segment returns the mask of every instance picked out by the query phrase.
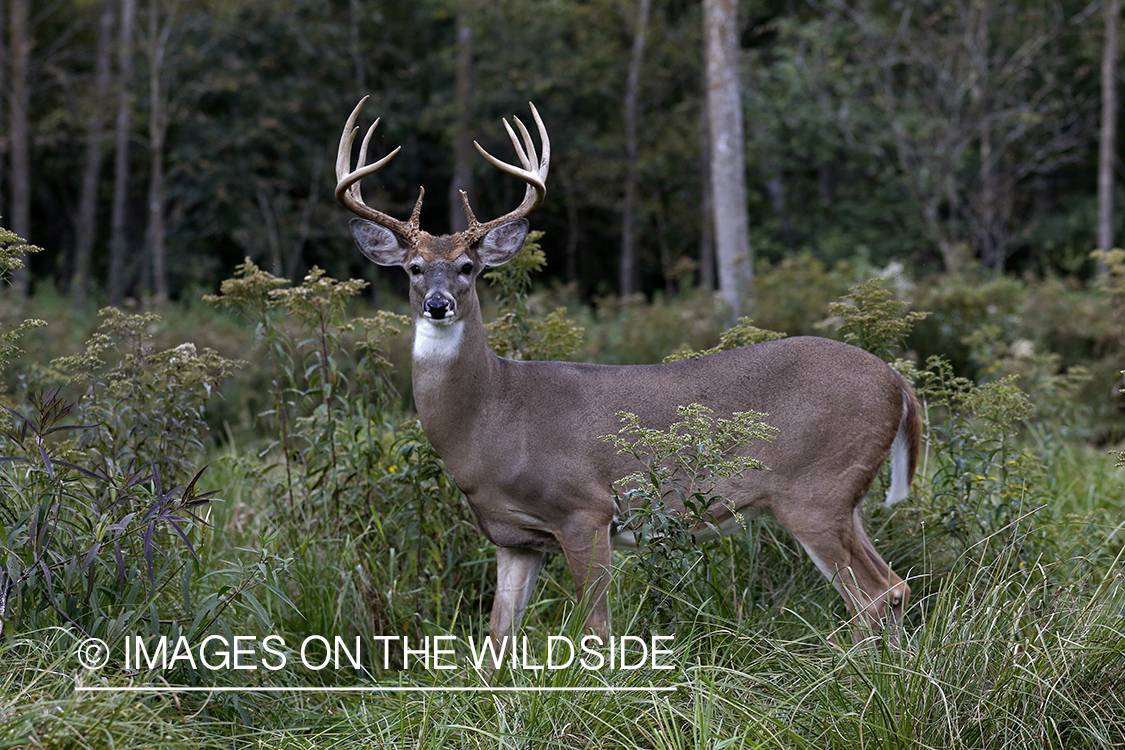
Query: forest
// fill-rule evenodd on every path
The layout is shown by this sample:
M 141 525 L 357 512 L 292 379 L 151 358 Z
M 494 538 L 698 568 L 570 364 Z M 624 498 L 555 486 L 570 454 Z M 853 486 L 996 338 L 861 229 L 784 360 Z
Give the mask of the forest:
M 1120 0 L 196 0 L 0 0 L 0 750 L 11 748 L 707 748 L 1125 748 L 1125 260 L 1118 122 Z M 504 358 L 625 365 L 676 361 L 794 336 L 826 336 L 865 349 L 901 375 L 917 393 L 923 435 L 915 480 L 901 503 L 883 504 L 893 473 L 884 464 L 855 518 L 912 594 L 900 620 L 852 639 L 844 600 L 787 528 L 768 515 L 742 520 L 740 533 L 700 543 L 691 531 L 726 504 L 724 477 L 768 471 L 738 451 L 771 438 L 770 415 L 712 413 L 698 404 L 679 404 L 680 423 L 652 426 L 615 407 L 622 429 L 604 437 L 638 469 L 612 486 L 636 547 L 614 551 L 609 596 L 616 647 L 582 652 L 584 612 L 563 554 L 547 555 L 523 620 L 521 656 L 494 670 L 482 666 L 497 583 L 497 553 L 422 427 L 414 397 L 408 273 L 371 264 L 357 248 L 335 191 L 342 127 L 362 97 L 361 134 L 378 118 L 367 161 L 402 151 L 363 183 L 366 204 L 405 220 L 424 188 L 421 228 L 435 235 L 465 229 L 460 190 L 483 221 L 519 205 L 525 185 L 486 162 L 475 148 L 517 163 L 503 124 L 518 116 L 542 149 L 529 101 L 550 133 L 550 175 L 523 246 L 511 261 L 478 272 L 487 347 Z
M 372 150 L 404 149 L 368 189 L 371 201 L 391 212 L 407 213 L 420 185 L 428 190 L 424 222 L 433 234 L 457 228 L 461 185 L 483 212 L 500 213 L 519 193 L 471 149 L 473 139 L 495 154 L 508 150 L 500 120 L 536 104 L 551 134 L 555 152 L 546 203 L 533 218 L 549 261 L 543 280 L 576 284 L 581 298 L 715 286 L 702 5 L 692 1 L 392 2 L 109 0 L 11 0 L 3 17 L 3 171 L 0 213 L 14 232 L 41 247 L 22 289 L 53 286 L 82 305 L 145 298 L 178 298 L 195 289 L 212 290 L 246 256 L 279 276 L 299 280 L 314 264 L 340 277 L 372 273 L 352 249 L 340 210 L 333 200 L 333 149 L 344 118 L 361 96 L 372 96 L 368 111 L 383 119 Z M 996 271 L 1089 276 L 1095 268 L 1087 253 L 1098 245 L 1098 166 L 1105 17 L 1100 3 L 1021 0 L 998 3 L 761 0 L 737 5 L 740 88 L 753 265 L 764 266 L 804 253 L 830 264 L 859 258 L 879 268 L 898 260 L 918 275 L 976 267 Z

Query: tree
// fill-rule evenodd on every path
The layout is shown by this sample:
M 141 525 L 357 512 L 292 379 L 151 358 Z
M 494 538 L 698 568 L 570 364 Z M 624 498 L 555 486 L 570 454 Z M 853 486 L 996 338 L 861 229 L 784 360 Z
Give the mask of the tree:
M 89 121 L 87 126 L 86 151 L 82 174 L 79 213 L 75 237 L 74 267 L 71 282 L 71 295 L 73 304 L 80 309 L 86 306 L 96 227 L 97 198 L 105 146 L 105 124 L 107 111 L 104 104 L 108 97 L 110 85 L 110 73 L 114 19 L 114 0 L 103 0 L 99 18 L 95 57 L 95 70 L 92 90 L 93 100 L 89 106 Z
M 171 95 L 165 81 L 169 67 L 173 65 L 169 58 L 170 37 L 177 28 L 179 0 L 172 0 L 166 4 L 160 0 L 152 0 L 149 5 L 148 28 L 144 43 L 148 63 L 149 99 L 148 133 L 149 137 L 150 169 L 146 204 L 147 210 L 145 241 L 146 266 L 151 274 L 151 290 L 157 301 L 168 301 L 168 279 L 165 254 L 165 219 L 166 197 L 165 176 L 166 138 L 171 115 Z
M 1121 0 L 1107 0 L 1105 7 L 1104 26 L 1105 30 L 1101 74 L 1101 117 L 1097 184 L 1098 188 L 1098 248 L 1107 252 L 1114 248 L 1114 196 L 1115 188 L 1114 171 L 1117 160 L 1117 126 L 1118 108 L 1116 74 L 1119 51 L 1118 33 L 1121 14 Z
M 748 291 L 752 277 L 746 185 L 742 109 L 738 72 L 740 54 L 736 0 L 704 0 L 704 21 L 708 117 L 709 121 L 710 167 L 719 289 L 734 319 L 742 315 L 742 298 Z
M 7 74 L 8 70 L 8 52 L 6 36 L 6 20 L 2 3 L 0 3 L 0 92 L 6 91 L 8 86 Z M 0 174 L 0 217 L 7 216 L 7 207 L 4 200 L 5 190 L 4 180 Z M 5 123 L 6 119 L 5 97 L 0 95 L 0 124 Z M 4 150 L 0 148 L 0 164 L 2 164 L 6 154 Z
M 868 147 L 879 153 L 890 153 L 898 160 L 899 172 L 948 271 L 960 269 L 971 252 L 988 268 L 1001 271 L 1006 259 L 1034 227 L 1032 204 L 1039 177 L 1078 160 L 1088 136 L 1090 104 L 1067 78 L 1056 73 L 1066 65 L 1061 41 L 1069 28 L 1061 8 L 1052 0 L 1014 0 L 999 4 L 984 0 L 924 0 L 903 4 L 895 13 L 885 14 L 881 4 L 868 0 L 851 3 L 836 2 L 836 21 L 849 25 L 856 35 L 850 40 L 871 78 L 872 104 L 881 111 L 892 140 L 889 146 L 880 137 L 865 140 Z M 839 122 L 854 134 L 870 126 L 851 120 L 855 107 L 843 106 Z
M 703 106 L 698 134 L 700 149 L 699 165 L 701 177 L 699 260 L 699 285 L 709 292 L 716 288 L 715 270 L 714 223 L 713 213 L 712 186 L 710 175 L 710 129 L 706 106 Z
M 349 50 L 353 67 L 355 88 L 357 92 L 364 92 L 366 88 L 366 70 L 361 37 L 361 20 L 364 14 L 362 0 L 348 0 L 348 28 Z
M 449 186 L 449 212 L 450 231 L 459 232 L 467 229 L 467 218 L 462 208 L 461 193 L 463 190 L 471 206 L 474 200 L 473 181 L 473 165 L 476 157 L 470 132 L 472 125 L 473 41 L 472 14 L 470 5 L 466 3 L 461 5 L 456 17 L 455 66 L 455 110 L 453 144 L 454 169 Z
M 130 257 L 127 219 L 130 178 L 129 148 L 132 135 L 132 101 L 131 90 L 134 66 L 134 36 L 137 0 L 121 0 L 121 20 L 118 29 L 118 39 L 117 104 L 114 133 L 114 176 L 111 215 L 110 257 L 108 283 L 109 298 L 112 304 L 121 304 L 128 284 L 126 265 Z
M 622 237 L 620 263 L 619 291 L 622 298 L 628 298 L 636 292 L 639 282 L 636 233 L 637 188 L 639 164 L 637 126 L 642 71 L 651 4 L 651 0 L 638 0 L 631 58 L 628 71 L 624 103 L 625 147 L 626 154 L 624 199 L 622 214 Z
M 9 29 L 10 33 L 10 130 L 9 134 L 11 159 L 10 172 L 11 229 L 17 235 L 26 240 L 31 238 L 30 124 L 29 119 L 30 97 L 30 63 L 33 35 L 30 21 L 29 0 L 11 0 Z M 30 275 L 24 258 L 25 267 L 12 273 L 12 283 L 17 295 L 22 298 L 28 295 L 30 287 Z

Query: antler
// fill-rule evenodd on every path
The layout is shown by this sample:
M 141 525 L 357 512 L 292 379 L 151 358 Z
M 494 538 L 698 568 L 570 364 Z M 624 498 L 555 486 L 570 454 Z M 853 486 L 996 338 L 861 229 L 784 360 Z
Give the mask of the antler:
M 465 192 L 461 191 L 464 210 L 468 221 L 468 227 L 463 235 L 470 244 L 475 243 L 489 231 L 500 225 L 526 216 L 543 202 L 550 158 L 550 143 L 546 129 L 534 105 L 530 105 L 542 144 L 542 158 L 538 157 L 534 144 L 528 130 L 517 117 L 513 117 L 522 137 L 522 144 L 510 124 L 505 120 L 503 124 L 517 152 L 522 168 L 503 162 L 489 154 L 474 140 L 474 145 L 487 161 L 502 171 L 528 183 L 523 200 L 517 208 L 505 215 L 484 223 L 478 222 L 470 207 Z M 384 167 L 402 148 L 397 147 L 387 155 L 372 164 L 365 164 L 368 146 L 379 120 L 375 120 L 362 140 L 356 170 L 351 170 L 351 152 L 358 129 L 355 124 L 360 111 L 369 97 L 364 96 L 353 110 L 343 130 L 337 155 L 336 174 L 338 181 L 335 191 L 336 199 L 354 213 L 397 233 L 414 245 L 420 237 L 419 217 L 424 195 L 422 188 L 409 220 L 405 223 L 364 204 L 360 191 L 360 180 Z
M 537 160 L 536 151 L 529 132 L 518 117 L 512 116 L 523 138 L 523 146 L 506 119 L 502 122 L 517 152 L 522 168 L 503 162 L 489 154 L 474 140 L 475 147 L 487 161 L 502 171 L 523 180 L 527 185 L 522 203 L 513 211 L 483 224 L 478 221 L 470 208 L 465 191 L 461 191 L 463 206 L 469 225 L 463 234 L 472 245 L 493 228 L 513 220 L 525 217 L 542 203 L 546 193 L 545 182 L 548 173 L 550 157 L 550 143 L 546 129 L 534 105 L 529 103 L 542 143 L 542 158 Z
M 336 199 L 354 213 L 399 234 L 413 244 L 417 242 L 419 235 L 419 217 L 425 189 L 420 187 L 420 194 L 408 222 L 403 222 L 366 205 L 361 196 L 359 180 L 383 168 L 401 149 L 401 145 L 373 164 L 365 165 L 368 145 L 380 119 L 374 121 L 362 141 L 356 170 L 351 170 L 351 152 L 357 130 L 355 124 L 360 111 L 369 97 L 365 95 L 353 110 L 343 130 L 337 156 L 336 173 L 338 181 L 335 191 Z

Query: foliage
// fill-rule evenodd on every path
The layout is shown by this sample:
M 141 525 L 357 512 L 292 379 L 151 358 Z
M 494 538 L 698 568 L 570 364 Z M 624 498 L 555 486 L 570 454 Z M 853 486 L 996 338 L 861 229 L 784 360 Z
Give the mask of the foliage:
M 81 354 L 55 361 L 55 366 L 86 386 L 85 399 L 73 403 L 61 394 L 61 387 L 28 395 L 25 409 L 4 406 L 10 421 L 0 440 L 5 447 L 0 462 L 0 552 L 0 649 L 26 642 L 26 633 L 64 627 L 104 642 L 112 670 L 122 670 L 123 639 L 130 635 L 149 641 L 162 636 L 183 637 L 194 646 L 215 629 L 229 629 L 229 613 L 257 605 L 252 589 L 276 584 L 276 570 L 285 566 L 264 553 L 252 566 L 205 564 L 202 557 L 210 526 L 201 516 L 217 492 L 198 487 L 204 471 L 195 467 L 204 447 L 203 407 L 235 363 L 207 351 L 199 356 L 191 343 L 154 355 L 147 344 L 157 316 L 130 316 L 107 308 L 101 328 Z M 188 679 L 197 679 L 198 668 L 184 666 Z
M 1107 250 L 1096 250 L 1091 253 L 1092 258 L 1102 270 L 1099 280 L 1099 284 L 1118 306 L 1125 305 L 1125 250 L 1118 248 Z
M 586 343 L 580 354 L 581 360 L 612 364 L 647 364 L 660 361 L 672 351 L 715 345 L 727 317 L 713 295 L 701 289 L 691 293 L 670 297 L 657 293 L 650 302 L 638 296 L 631 298 L 599 297 L 593 310 L 586 309 Z
M 382 694 L 376 699 L 320 691 L 331 677 L 293 670 L 249 676 L 250 686 L 294 686 L 307 692 L 156 696 L 79 693 L 75 685 L 247 685 L 236 676 L 178 670 L 157 675 L 77 668 L 73 650 L 83 631 L 104 637 L 118 654 L 121 634 L 183 634 L 194 642 L 209 633 L 333 634 L 370 636 L 436 634 L 480 638 L 494 583 L 491 556 L 423 433 L 387 385 L 401 318 L 363 308 L 358 285 L 314 272 L 296 287 L 248 262 L 213 301 L 250 319 L 265 396 L 258 422 L 261 433 L 213 446 L 190 413 L 210 393 L 230 391 L 211 368 L 178 362 L 150 316 L 108 312 L 88 343 L 37 379 L 62 378 L 61 364 L 83 389 L 93 382 L 103 429 L 123 438 L 94 446 L 83 404 L 51 389 L 9 407 L 0 466 L 0 518 L 6 599 L 0 643 L 0 747 L 226 747 L 248 743 L 287 749 L 320 744 L 437 747 L 854 747 L 872 744 L 942 747 L 1112 747 L 1125 734 L 1120 626 L 1125 600 L 1120 468 L 1061 424 L 1074 409 L 1037 415 L 1011 379 L 1024 322 L 990 333 L 987 294 L 965 290 L 980 318 L 962 332 L 974 371 L 939 358 L 905 371 L 925 401 L 930 444 L 911 498 L 891 511 L 870 508 L 869 530 L 916 591 L 899 649 L 842 651 L 823 638 L 845 617 L 838 595 L 776 525 L 755 522 L 744 534 L 696 547 L 686 524 L 709 525 L 724 501 L 722 476 L 756 468 L 730 447 L 770 437 L 758 414 L 721 418 L 688 406 L 670 430 L 651 430 L 625 415 L 622 431 L 606 440 L 638 460 L 639 471 L 617 491 L 643 546 L 616 562 L 612 588 L 615 635 L 674 624 L 673 670 L 523 672 L 497 677 L 505 688 L 564 688 L 544 692 Z M 589 339 L 607 343 L 603 357 L 627 356 L 614 347 L 650 334 L 669 352 L 684 340 L 703 350 L 720 340 L 705 295 L 604 308 Z M 557 555 L 547 563 L 523 628 L 531 642 L 579 627 L 568 616 L 574 588 Z M 148 415 L 176 415 L 216 460 L 206 474 L 168 454 L 148 456 L 161 442 L 128 442 Z M 338 686 L 417 688 L 482 685 L 469 667 L 436 676 L 393 669 L 334 675 Z M 807 325 L 825 317 L 818 291 L 802 306 L 795 290 L 779 309 L 800 310 Z M 881 341 L 885 319 L 876 315 L 857 324 L 862 341 Z M 1040 287 L 1012 280 L 1015 319 Z M 111 478 L 99 457 L 115 449 L 114 465 L 136 469 Z M 842 283 L 821 266 L 818 290 Z M 550 303 L 529 295 L 523 301 L 531 315 Z M 662 510 L 682 504 L 690 512 L 679 521 Z M 183 458 L 200 459 L 196 443 L 188 441 Z M 153 393 L 174 378 L 176 395 Z M 902 310 L 878 307 L 896 321 Z
M 934 312 L 918 325 L 908 344 L 922 362 L 936 355 L 949 360 L 958 374 L 979 381 L 1019 374 L 1019 384 L 1038 405 L 1036 421 L 1042 423 L 1058 418 L 1054 423 L 1090 439 L 1105 441 L 1120 440 L 1121 399 L 1106 399 L 1106 393 L 1116 392 L 1123 347 L 1120 318 L 1113 310 L 1111 297 L 1096 288 L 1085 288 L 1074 279 L 991 277 L 969 274 L 932 278 L 920 283 L 915 306 Z
M 0 227 L 0 280 L 7 279 L 12 272 L 24 267 L 23 256 L 28 253 L 41 251 L 41 248 L 30 245 L 10 230 Z M 21 352 L 16 343 L 27 331 L 47 325 L 43 320 L 30 319 L 21 321 L 10 330 L 0 333 L 0 371 L 4 370 Z
M 741 317 L 735 325 L 721 334 L 719 344 L 714 347 L 700 351 L 693 351 L 687 348 L 681 351 L 668 356 L 663 361 L 669 362 L 698 357 L 756 343 L 777 340 L 785 338 L 786 334 L 762 329 L 753 325 L 753 321 L 748 317 Z
M 582 329 L 566 319 L 566 308 L 556 308 L 540 320 L 532 315 L 529 297 L 533 274 L 546 266 L 546 258 L 538 242 L 543 232 L 530 232 L 517 256 L 504 265 L 493 267 L 484 273 L 484 277 L 492 286 L 502 311 L 498 317 L 486 326 L 489 346 L 496 355 L 512 359 L 547 360 L 564 359 L 574 353 L 582 343 Z
M 856 287 L 852 287 L 842 300 L 831 304 L 829 308 L 830 313 L 840 319 L 839 331 L 843 334 L 844 341 L 871 352 L 887 361 L 892 359 L 896 350 L 902 345 L 914 324 L 928 317 L 928 313 L 915 311 L 902 314 L 908 303 L 893 298 L 893 293 L 883 286 L 884 279 L 874 278 Z
M 4 621 L 17 632 L 57 620 L 75 627 L 87 637 L 99 637 L 113 644 L 161 608 L 166 612 L 178 604 L 181 584 L 192 576 L 191 560 L 200 561 L 189 535 L 198 536 L 203 520 L 195 513 L 216 493 L 196 489 L 202 470 L 184 487 L 166 487 L 158 470 L 112 478 L 74 462 L 85 458 L 72 441 L 59 438 L 71 432 L 91 432 L 96 426 L 65 424 L 74 406 L 53 393 L 30 397 L 31 415 L 8 409 L 15 423 L 3 436 L 10 452 L 1 459 L 7 466 L 0 477 L 8 502 L 4 510 L 2 538 L 6 561 L 0 576 L 0 599 L 5 605 Z M 204 613 L 188 608 L 191 635 L 197 637 Z M 185 546 L 164 548 L 162 538 Z M 159 623 L 149 620 L 150 631 Z
M 784 331 L 790 335 L 824 335 L 817 325 L 827 316 L 830 303 L 840 297 L 855 281 L 856 270 L 849 263 L 839 262 L 831 266 L 809 253 L 802 253 L 773 264 L 762 264 L 755 278 L 752 305 L 753 318 L 769 330 Z
M 884 8 L 876 3 L 830 3 L 820 24 L 838 27 L 819 38 L 804 37 L 815 58 L 839 59 L 843 75 L 817 77 L 808 82 L 851 148 L 898 160 L 897 177 L 947 271 L 962 270 L 977 260 L 985 267 L 998 272 L 1036 225 L 1035 204 L 1045 192 L 1037 177 L 1081 160 L 1094 131 L 1092 97 L 1087 96 L 1082 84 L 1089 80 L 1089 68 L 1084 68 L 1075 24 L 1061 22 L 1069 13 L 1077 21 L 1082 11 L 1038 0 L 977 5 L 970 1 L 924 2 Z M 1067 65 L 1075 65 L 1072 75 L 1060 80 L 1052 73 Z
M 156 314 L 127 315 L 116 308 L 105 308 L 100 315 L 102 323 L 81 353 L 55 360 L 52 365 L 68 385 L 81 386 L 84 394 L 77 407 L 83 423 L 95 426 L 79 435 L 77 445 L 112 478 L 126 477 L 151 463 L 172 482 L 184 482 L 192 475 L 195 462 L 205 449 L 206 424 L 205 407 L 222 382 L 241 363 L 224 358 L 206 347 L 201 352 L 190 342 L 162 352 L 152 352 L 152 333 L 161 320 Z
M 427 187 L 426 228 L 436 233 L 449 228 L 453 144 L 476 138 L 493 153 L 506 142 L 496 120 L 536 101 L 555 143 L 550 190 L 536 221 L 551 229 L 552 276 L 575 283 L 583 300 L 615 291 L 626 152 L 621 100 L 635 31 L 635 7 L 619 0 L 569 0 L 535 5 L 509 0 L 455 6 L 444 0 L 399 4 L 330 3 L 325 0 L 236 1 L 141 9 L 142 27 L 151 15 L 164 27 L 138 35 L 138 63 L 126 90 L 132 141 L 149 143 L 147 129 L 163 108 L 170 124 L 162 153 L 132 159 L 126 194 L 139 200 L 155 163 L 165 173 L 169 287 L 188 300 L 247 255 L 278 276 L 299 280 L 314 264 L 343 279 L 361 271 L 339 210 L 324 189 L 334 183 L 331 142 L 358 96 L 372 93 L 383 121 L 372 149 L 404 151 L 367 188 L 369 201 L 396 216 L 408 213 L 419 184 Z M 775 266 L 804 253 L 822 263 L 901 260 L 918 270 L 947 258 L 990 256 L 987 266 L 1078 273 L 1088 269 L 1095 164 L 1092 119 L 1100 30 L 1096 14 L 1069 3 L 1015 0 L 981 6 L 968 2 L 892 5 L 864 2 L 760 3 L 740 16 L 746 107 L 755 114 L 747 133 L 751 211 L 761 219 L 754 253 Z M 638 242 L 645 292 L 674 289 L 706 240 L 701 224 L 702 22 L 698 3 L 656 3 L 649 20 L 639 93 Z M 30 150 L 37 187 L 27 195 L 42 254 L 31 263 L 35 281 L 68 289 L 77 226 L 52 219 L 81 193 L 87 158 L 108 160 L 110 148 L 89 149 L 119 101 L 97 91 L 98 3 L 58 3 L 44 8 L 31 27 L 31 79 L 59 84 L 36 87 L 28 115 L 39 146 Z M 515 202 L 511 179 L 477 163 L 473 199 L 481 215 L 497 215 Z M 107 267 L 112 170 L 101 168 L 94 186 L 99 200 L 92 267 L 95 277 Z M 131 251 L 147 256 L 144 222 L 132 222 L 125 237 Z M 138 273 L 132 296 L 143 300 L 152 286 L 151 271 Z M 458 28 L 472 31 L 472 55 L 456 55 Z M 753 312 L 760 325 L 797 334 L 798 328 Z M 467 113 L 456 98 L 457 81 L 471 81 Z M 987 51 L 971 54 L 974 32 L 990 39 Z
M 678 588 L 698 557 L 693 533 L 705 528 L 716 530 L 715 514 L 734 513 L 733 507 L 723 507 L 722 482 L 751 470 L 768 470 L 760 461 L 740 454 L 746 445 L 773 440 L 778 432 L 764 421 L 768 415 L 752 412 L 735 412 L 730 419 L 713 417 L 710 409 L 698 403 L 676 407 L 680 419 L 665 430 L 640 426 L 637 414 L 619 412 L 623 426 L 616 435 L 600 436 L 619 451 L 640 461 L 644 468 L 615 481 L 615 498 L 622 515 L 619 525 L 635 534 L 640 565 L 654 593 L 646 619 L 663 622 L 672 614 L 669 594 Z
M 942 414 L 944 418 L 929 425 L 929 440 L 934 462 L 927 489 L 930 505 L 939 515 L 946 531 L 959 541 L 966 550 L 975 548 L 978 554 L 990 556 L 994 548 L 977 546 L 997 535 L 1015 541 L 1003 547 L 1016 552 L 1016 556 L 1026 562 L 1046 550 L 1035 550 L 1027 535 L 1028 519 L 1049 506 L 1049 498 L 1040 489 L 1047 467 L 1031 451 L 1015 447 L 1017 427 L 1034 413 L 1034 405 L 1016 385 L 1014 376 L 978 385 L 954 375 L 948 362 L 934 358 L 918 373 L 916 387 L 933 415 Z

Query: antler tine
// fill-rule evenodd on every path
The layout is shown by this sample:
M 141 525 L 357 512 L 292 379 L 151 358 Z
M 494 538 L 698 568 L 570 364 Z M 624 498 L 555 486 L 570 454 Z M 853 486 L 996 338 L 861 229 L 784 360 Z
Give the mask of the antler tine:
M 523 144 L 518 140 L 513 129 L 507 120 L 503 120 L 503 124 L 515 149 L 524 170 L 532 171 L 536 157 L 535 147 L 526 128 L 516 115 L 512 117 L 520 131 L 523 138 Z
M 535 163 L 537 160 L 537 156 L 534 144 L 527 129 L 518 117 L 514 116 L 512 117 L 519 129 L 526 147 L 526 159 L 523 149 L 516 148 L 521 157 L 521 161 L 526 169 L 535 169 Z M 511 132 L 511 129 L 509 126 L 509 134 L 515 144 L 514 136 Z
M 550 143 L 546 129 L 534 104 L 529 102 L 530 107 L 542 142 L 542 154 L 538 170 L 541 179 L 545 181 L 549 169 L 550 155 Z M 524 136 L 530 145 L 530 139 L 525 129 Z M 523 128 L 522 123 L 519 127 Z
M 380 120 L 376 119 L 367 131 L 361 143 L 357 168 L 351 171 L 351 152 L 358 129 L 355 124 L 361 109 L 369 97 L 365 95 L 352 111 L 343 130 L 337 156 L 336 167 L 337 184 L 335 190 L 335 196 L 340 203 L 359 216 L 368 219 L 409 239 L 413 239 L 418 233 L 418 216 L 421 205 L 421 195 L 409 222 L 403 222 L 366 205 L 362 199 L 359 182 L 363 178 L 381 169 L 401 150 L 401 145 L 371 165 L 365 165 L 369 143 Z
M 526 145 L 526 149 L 520 142 L 511 126 L 506 119 L 502 122 L 514 146 L 523 168 L 518 168 L 513 165 L 502 161 L 488 153 L 478 142 L 474 141 L 474 145 L 478 151 L 487 161 L 500 170 L 524 180 L 531 186 L 542 185 L 545 178 L 545 171 L 549 161 L 549 142 L 546 138 L 546 132 L 536 112 L 535 114 L 541 137 L 544 141 L 544 156 L 545 162 L 541 164 L 538 170 L 533 171 L 536 152 L 529 133 L 518 117 L 513 117 L 520 130 Z
M 523 139 L 522 144 L 507 119 L 502 122 L 513 144 L 523 168 L 501 161 L 490 154 L 474 140 L 475 147 L 488 162 L 502 171 L 524 181 L 527 185 L 523 201 L 515 210 L 496 219 L 482 224 L 477 221 L 463 196 L 463 202 L 469 226 L 466 232 L 471 241 L 476 241 L 492 228 L 516 219 L 523 218 L 542 203 L 546 193 L 545 182 L 549 170 L 550 144 L 546 129 L 534 105 L 529 104 L 542 142 L 542 154 L 536 166 L 537 154 L 530 133 L 517 116 L 513 117 Z

